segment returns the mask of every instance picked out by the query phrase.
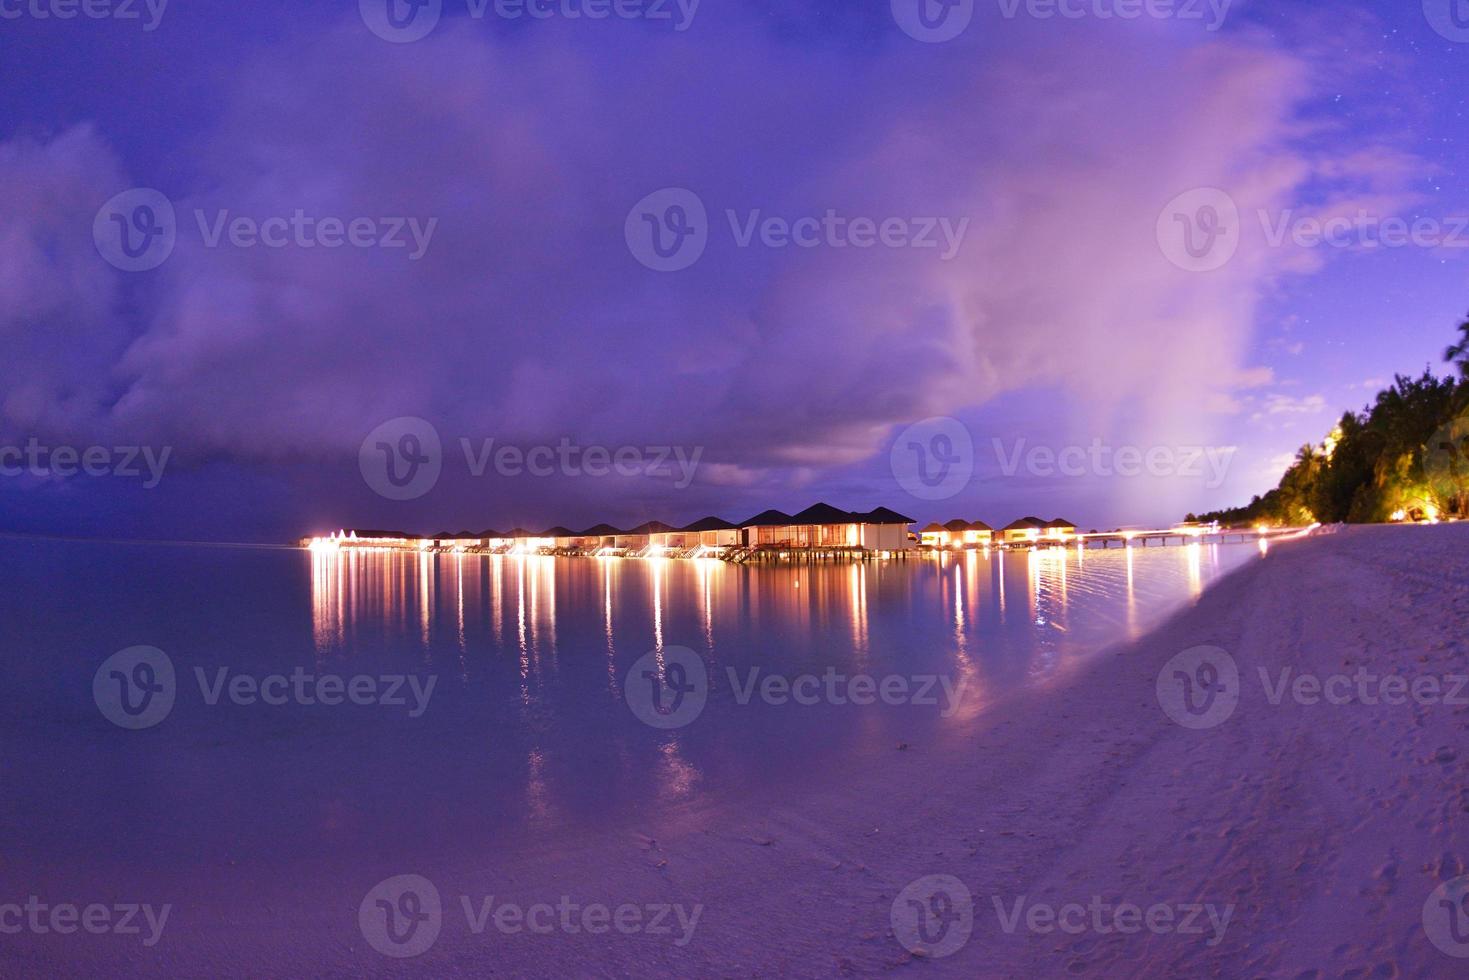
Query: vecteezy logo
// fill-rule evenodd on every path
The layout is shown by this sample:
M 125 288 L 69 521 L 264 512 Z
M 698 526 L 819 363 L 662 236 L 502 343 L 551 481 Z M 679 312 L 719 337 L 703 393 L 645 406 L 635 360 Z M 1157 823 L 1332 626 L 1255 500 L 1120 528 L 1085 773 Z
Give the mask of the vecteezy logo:
M 934 417 L 910 425 L 898 435 L 890 450 L 890 465 L 895 478 L 908 493 L 920 499 L 934 501 L 952 498 L 967 486 L 973 474 L 974 464 L 974 448 L 972 436 L 967 427 L 957 419 L 946 417 Z
M 707 668 L 702 658 L 692 650 L 684 647 L 668 647 L 661 651 L 650 651 L 633 664 L 626 677 L 624 687 L 626 703 L 636 717 L 653 728 L 668 729 L 684 727 L 698 718 L 707 703 L 709 687 Z
M 93 697 L 101 713 L 116 726 L 131 730 L 142 730 L 158 725 L 169 715 L 174 704 L 176 692 L 175 672 L 171 660 L 163 651 L 151 646 L 136 646 L 115 653 L 100 665 L 93 678 Z
M 168 259 L 175 247 L 177 234 L 176 216 L 172 203 L 159 191 L 146 188 L 135 188 L 118 194 L 105 203 L 96 214 L 93 227 L 94 243 L 100 255 L 113 266 L 126 272 L 140 272 L 155 269 Z
M 410 43 L 426 37 L 437 25 L 442 15 L 443 0 L 359 0 L 359 12 L 366 26 L 378 37 L 393 43 Z
M 443 456 L 441 440 L 435 427 L 423 418 L 401 417 L 386 422 L 369 434 L 362 444 L 359 455 L 359 467 L 368 486 L 380 495 L 390 500 L 401 501 L 416 499 L 425 495 L 435 486 L 442 472 Z
M 1238 705 L 1241 690 L 1238 666 L 1233 657 L 1219 647 L 1197 646 L 1184 651 L 1172 658 L 1159 673 L 1156 683 L 1156 694 L 1160 705 L 1169 718 L 1181 726 L 1196 730 L 1217 727 L 1229 719 Z
M 1233 258 L 1241 243 L 1241 220 L 1238 207 L 1230 195 L 1216 188 L 1199 188 L 1181 194 L 1168 203 L 1160 214 L 1156 226 L 1157 241 L 1165 257 L 1176 266 L 1189 272 L 1209 272 L 1221 268 Z
M 625 222 L 625 240 L 632 255 L 644 266 L 655 271 L 672 272 L 685 269 L 697 262 L 706 249 L 709 236 L 709 223 L 706 209 L 701 199 L 691 191 L 681 188 L 666 188 L 648 195 L 636 204 L 629 213 Z
M 974 0 L 891 0 L 891 8 L 894 19 L 903 31 L 916 40 L 929 43 L 939 43 L 951 40 L 965 31 L 971 22 L 974 11 Z
M 1423 0 L 1423 7 L 1427 20 L 1437 33 L 1449 40 L 1457 42 L 1469 42 L 1469 0 Z
M 973 927 L 973 899 L 969 890 L 958 878 L 948 875 L 929 875 L 912 882 L 897 896 L 891 908 L 890 923 L 895 937 L 909 952 L 933 958 L 949 957 L 963 947 L 970 937 Z
M 358 923 L 364 938 L 378 953 L 395 958 L 407 958 L 420 955 L 432 947 L 437 940 L 442 924 L 442 905 L 438 890 L 427 878 L 412 874 L 395 876 L 379 883 L 363 898 L 358 911 Z
M 1425 930 L 1435 946 L 1447 955 L 1458 958 L 1469 958 L 1469 876 L 1461 876 L 1440 885 L 1432 894 L 1424 905 L 1422 917 Z

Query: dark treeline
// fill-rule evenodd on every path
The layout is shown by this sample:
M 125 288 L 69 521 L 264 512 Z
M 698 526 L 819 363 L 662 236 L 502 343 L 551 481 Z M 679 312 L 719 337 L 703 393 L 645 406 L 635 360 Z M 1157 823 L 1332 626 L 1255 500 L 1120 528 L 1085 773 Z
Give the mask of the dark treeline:
M 1188 518 L 1236 526 L 1245 524 L 1302 525 L 1317 521 L 1361 523 L 1469 516 L 1469 377 L 1469 319 L 1459 325 L 1460 341 L 1446 350 L 1444 359 L 1457 367 L 1460 378 L 1439 378 L 1428 369 L 1417 379 L 1398 374 L 1393 385 L 1360 413 L 1347 412 L 1322 444 L 1303 446 L 1279 486 L 1243 507 Z

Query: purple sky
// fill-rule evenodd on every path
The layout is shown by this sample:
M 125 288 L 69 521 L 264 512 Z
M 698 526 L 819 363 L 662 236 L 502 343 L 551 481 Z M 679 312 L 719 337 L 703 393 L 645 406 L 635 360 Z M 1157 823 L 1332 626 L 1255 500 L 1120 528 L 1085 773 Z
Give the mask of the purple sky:
M 1087 527 L 1153 523 L 1244 500 L 1274 484 L 1290 454 L 1393 376 L 1437 361 L 1469 299 L 1469 196 L 1462 184 L 1469 37 L 1410 1 L 1235 0 L 1218 30 L 1190 18 L 1101 18 L 1116 2 L 1086 0 L 1077 19 L 1038 19 L 1025 1 L 976 0 L 972 23 L 952 40 L 928 44 L 905 33 L 887 2 L 703 1 L 689 20 L 670 2 L 672 20 L 473 17 L 465 0 L 443 0 L 443 17 L 422 40 L 393 44 L 372 32 L 357 4 L 169 4 L 158 20 L 38 18 L 30 5 L 0 23 L 6 79 L 0 109 L 0 447 L 106 447 L 115 470 L 133 445 L 168 458 L 155 487 L 141 456 L 137 475 L 0 475 L 0 531 L 271 541 L 344 524 L 430 530 L 746 516 L 766 507 L 889 505 L 921 520 L 1063 515 Z M 471 458 L 493 446 L 678 447 L 698 466 L 629 476 L 475 474 Z M 388 500 L 358 464 L 368 433 L 403 416 L 427 419 L 440 439 L 439 478 L 411 500 Z M 889 452 L 901 431 L 930 417 L 957 417 L 972 435 L 971 474 L 941 499 L 910 493 Z M 685 269 L 658 272 L 639 260 L 637 203 L 664 188 L 685 188 L 706 208 L 704 252 Z M 157 189 L 175 209 L 173 250 L 154 269 L 127 272 L 106 245 L 109 200 L 136 187 Z M 1232 257 L 1206 272 L 1182 267 L 1170 202 L 1197 188 L 1218 188 L 1238 208 Z M 817 238 L 812 248 L 740 239 L 749 220 L 827 215 L 920 235 L 931 224 L 937 249 Z M 310 235 L 275 247 L 214 232 L 238 217 L 259 224 L 296 215 L 360 223 L 364 243 L 402 227 L 406 247 L 325 247 Z M 1154 475 L 1118 476 L 1113 453 L 1124 446 L 1156 452 Z M 1413 245 L 1371 247 L 1393 217 L 1421 224 Z M 1310 219 L 1349 218 L 1339 244 L 1310 244 Z M 1047 452 L 1071 460 L 1073 476 L 1046 464 Z

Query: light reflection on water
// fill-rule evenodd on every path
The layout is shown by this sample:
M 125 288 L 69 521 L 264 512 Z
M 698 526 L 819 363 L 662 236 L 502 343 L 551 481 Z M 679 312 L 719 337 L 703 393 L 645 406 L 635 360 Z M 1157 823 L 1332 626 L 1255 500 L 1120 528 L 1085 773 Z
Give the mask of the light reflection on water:
M 501 676 L 496 665 L 513 659 L 516 701 L 550 741 L 567 713 L 587 710 L 587 650 L 598 651 L 602 710 L 621 711 L 623 674 L 635 659 L 652 650 L 661 669 L 667 646 L 691 647 L 711 665 L 711 705 L 706 730 L 729 724 L 749 733 L 749 719 L 818 736 L 818 741 L 876 745 L 894 732 L 967 718 L 1017 686 L 1051 682 L 1108 644 L 1137 637 L 1178 605 L 1199 596 L 1207 582 L 1250 557 L 1254 549 L 1198 543 L 1173 548 L 967 553 L 903 562 L 736 567 L 717 560 L 562 559 L 532 556 L 432 555 L 354 551 L 311 553 L 313 629 L 318 663 L 337 663 L 374 647 L 443 671 L 445 646 L 454 650 L 453 671 L 464 688 L 494 692 Z M 748 705 L 744 722 L 730 715 L 731 672 L 755 668 L 792 677 L 805 673 L 938 674 L 966 683 L 967 700 L 951 719 L 936 719 L 906 705 L 880 724 L 824 705 L 800 718 L 793 706 Z M 684 796 L 697 780 L 698 767 L 677 755 L 684 733 L 656 732 L 658 763 Z
M 23 707 L 0 705 L 17 778 L 0 806 L 18 842 L 63 854 L 78 841 L 135 840 L 154 860 L 230 860 L 248 843 L 279 857 L 416 840 L 451 841 L 508 830 L 635 818 L 651 808 L 750 793 L 788 794 L 844 764 L 962 731 L 961 724 L 1016 689 L 1060 683 L 1104 646 L 1140 635 L 1228 570 L 1258 556 L 1251 545 L 996 553 L 867 564 L 736 566 L 721 562 L 173 548 L 78 544 L 8 545 L 13 568 L 0 595 L 10 643 L 0 649 L 0 674 L 15 689 L 33 692 Z M 233 673 L 433 674 L 438 687 L 421 718 L 377 706 L 207 707 L 191 684 L 195 671 L 225 667 Z M 756 670 L 790 676 L 942 676 L 966 686 L 960 710 L 944 718 L 936 706 L 739 703 L 734 688 Z M 115 739 L 90 702 L 91 676 L 105 655 L 143 642 L 170 654 L 183 686 L 171 717 L 147 736 Z M 626 675 L 639 657 L 689 647 L 709 665 L 710 697 L 702 715 L 686 728 L 662 732 L 639 723 L 624 702 Z M 18 763 L 37 752 L 53 761 L 42 768 Z

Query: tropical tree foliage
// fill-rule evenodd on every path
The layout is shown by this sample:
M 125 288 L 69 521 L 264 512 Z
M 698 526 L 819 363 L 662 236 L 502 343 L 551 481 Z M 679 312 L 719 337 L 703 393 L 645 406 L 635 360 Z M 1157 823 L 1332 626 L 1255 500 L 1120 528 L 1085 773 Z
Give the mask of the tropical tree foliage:
M 1190 518 L 1236 526 L 1246 524 L 1299 525 L 1316 521 L 1362 523 L 1447 516 L 1469 517 L 1469 321 L 1459 325 L 1461 340 L 1446 350 L 1445 358 L 1459 369 L 1460 379 L 1438 377 L 1428 370 L 1419 378 L 1400 376 L 1360 413 L 1346 413 L 1322 444 L 1303 446 L 1277 488 L 1257 497 L 1246 506 Z

